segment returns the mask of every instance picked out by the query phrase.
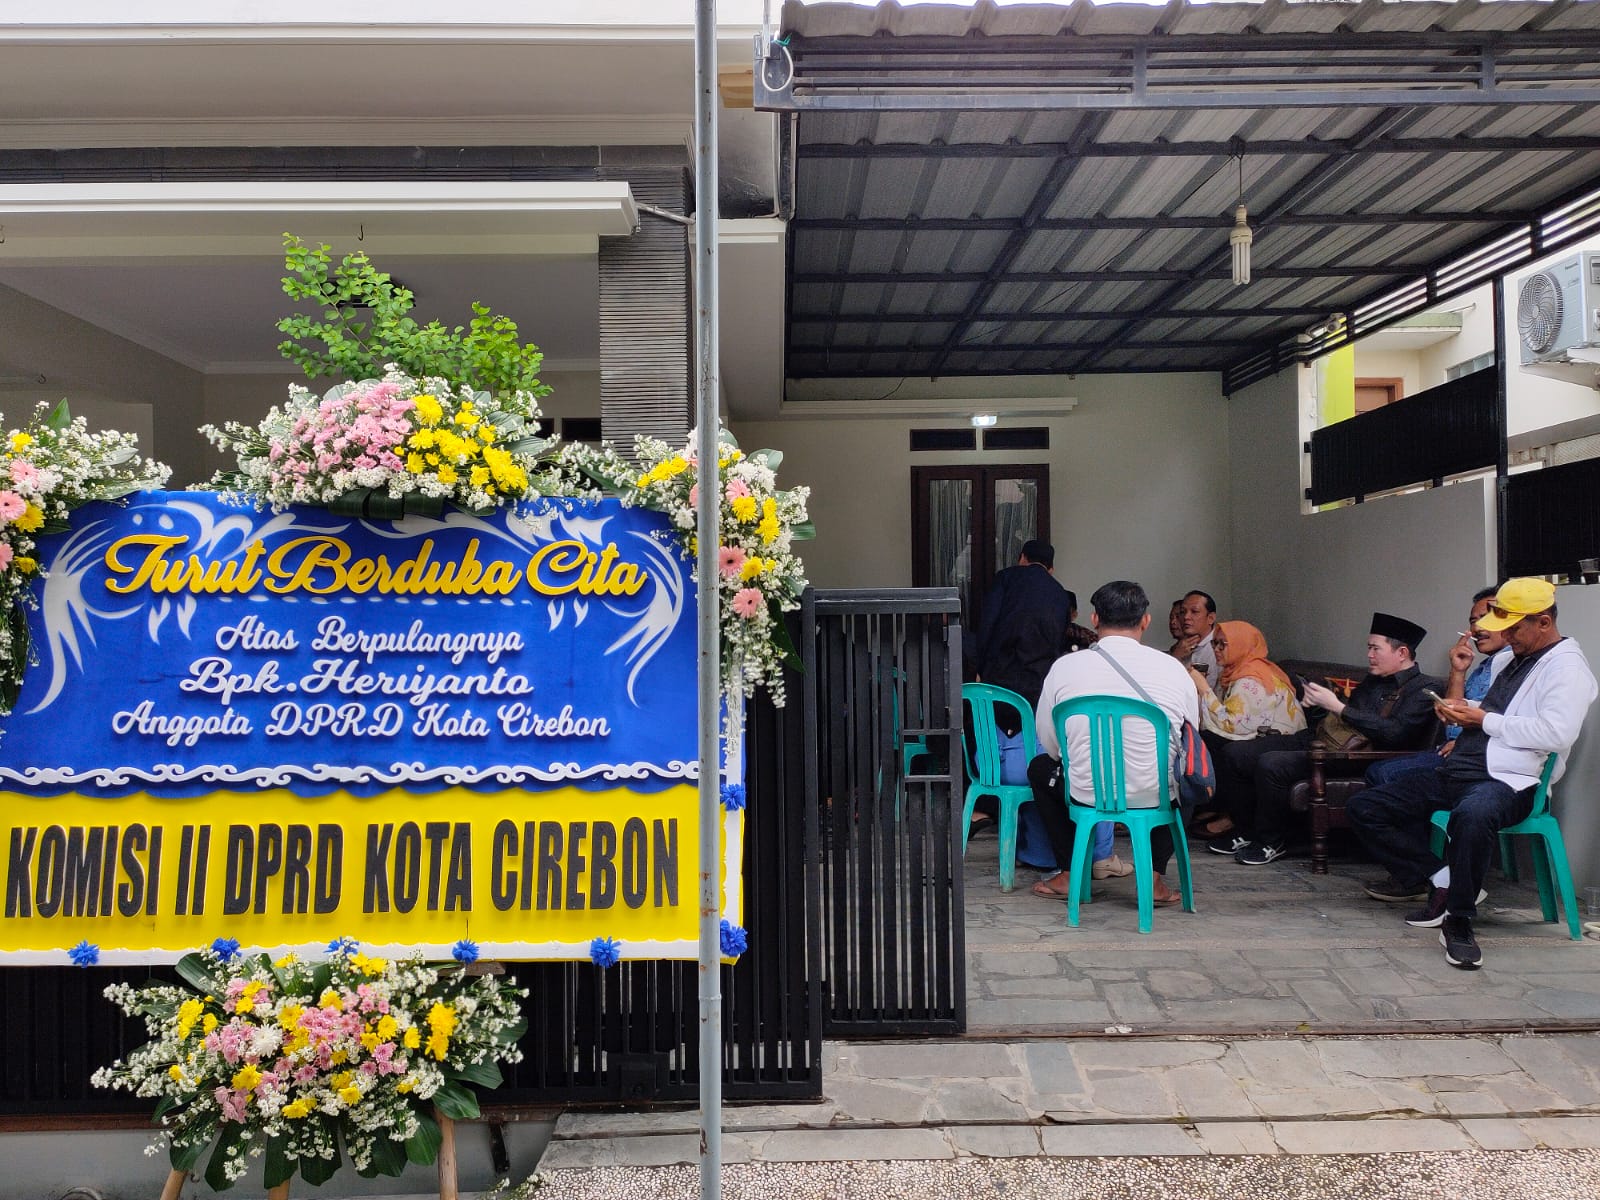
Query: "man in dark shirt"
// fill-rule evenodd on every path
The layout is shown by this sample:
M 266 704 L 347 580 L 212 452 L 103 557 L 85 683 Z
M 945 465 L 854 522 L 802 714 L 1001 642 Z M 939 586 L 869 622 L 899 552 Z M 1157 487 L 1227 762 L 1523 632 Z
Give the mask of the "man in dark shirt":
M 1367 645 L 1369 672 L 1345 701 L 1326 686 L 1308 681 L 1303 702 L 1337 716 L 1367 739 L 1372 748 L 1387 750 L 1420 749 L 1437 727 L 1432 704 L 1422 689 L 1440 687 L 1439 682 L 1419 673 L 1414 654 L 1426 631 L 1408 620 L 1381 612 L 1374 613 Z M 1286 854 L 1289 796 L 1294 784 L 1310 776 L 1310 748 L 1317 734 L 1311 729 L 1294 734 L 1269 736 L 1228 744 L 1219 760 L 1219 797 L 1226 800 L 1237 829 L 1208 844 L 1208 850 L 1232 855 L 1243 865 L 1264 865 Z
M 977 638 L 976 665 L 981 681 L 1015 691 L 1036 707 L 1045 676 L 1066 647 L 1064 643 L 1076 606 L 1075 596 L 1053 577 L 1054 550 L 1048 543 L 1033 539 L 1023 545 L 1017 565 L 1000 571 L 984 603 Z
M 1347 806 L 1351 823 L 1365 845 L 1397 881 L 1431 885 L 1427 906 L 1406 918 L 1413 927 L 1438 928 L 1447 963 L 1463 969 L 1477 969 L 1483 960 L 1471 923 L 1484 896 L 1482 885 L 1500 829 L 1525 819 L 1530 813 L 1541 774 L 1552 754 L 1551 780 L 1559 779 L 1598 686 L 1581 648 L 1557 631 L 1554 587 L 1540 578 L 1508 580 L 1498 591 L 1478 628 L 1505 632 L 1508 647 L 1493 655 L 1490 688 L 1479 705 L 1463 699 L 1464 666 L 1471 663 L 1471 648 L 1458 644 L 1452 651 L 1453 670 L 1449 693 L 1436 707 L 1440 719 L 1463 728 L 1450 755 L 1434 769 L 1414 771 L 1354 795 Z M 1437 810 L 1450 810 L 1444 864 L 1431 849 L 1431 816 Z

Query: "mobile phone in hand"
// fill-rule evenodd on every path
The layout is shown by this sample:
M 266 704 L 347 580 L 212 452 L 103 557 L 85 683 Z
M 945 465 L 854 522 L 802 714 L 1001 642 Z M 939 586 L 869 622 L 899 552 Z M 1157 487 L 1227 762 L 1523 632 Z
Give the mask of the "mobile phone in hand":
M 1437 704 L 1446 702 L 1445 698 L 1432 689 L 1424 687 L 1421 690 L 1423 694 Z

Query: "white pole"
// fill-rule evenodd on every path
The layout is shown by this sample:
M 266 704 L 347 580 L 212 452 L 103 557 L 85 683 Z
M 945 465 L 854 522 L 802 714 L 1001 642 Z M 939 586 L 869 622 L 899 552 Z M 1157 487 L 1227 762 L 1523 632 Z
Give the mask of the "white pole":
M 695 250 L 694 293 L 697 306 L 696 371 L 697 478 L 700 482 L 697 519 L 698 659 L 699 706 L 700 908 L 699 980 L 700 1170 L 701 1200 L 719 1200 L 721 1173 L 722 1022 L 720 925 L 722 907 L 720 837 L 721 824 L 719 730 L 720 723 L 718 562 L 720 501 L 718 482 L 718 209 L 715 0 L 695 0 Z

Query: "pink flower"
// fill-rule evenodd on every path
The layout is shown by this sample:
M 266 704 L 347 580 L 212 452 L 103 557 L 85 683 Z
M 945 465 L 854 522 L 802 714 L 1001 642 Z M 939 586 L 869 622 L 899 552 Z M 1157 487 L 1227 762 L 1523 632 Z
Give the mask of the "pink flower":
M 14 550 L 10 544 L 0 540 L 0 571 L 4 570 L 10 566 L 14 556 Z
M 719 552 L 719 571 L 725 577 L 733 578 L 739 574 L 745 561 L 745 553 L 737 547 L 723 546 Z
M 248 1093 L 219 1086 L 213 1094 L 221 1107 L 223 1120 L 243 1123 L 246 1119 L 246 1104 Z
M 24 486 L 28 486 L 37 483 L 40 473 L 34 465 L 26 460 L 19 459 L 13 461 L 10 466 L 10 476 L 14 482 Z
M 750 619 L 756 616 L 763 606 L 763 597 L 761 592 L 754 588 L 746 588 L 740 590 L 733 599 L 733 608 L 736 614 L 745 619 Z
M 11 522 L 22 516 L 26 510 L 26 503 L 21 496 L 11 490 L 2 490 L 0 494 L 0 521 Z
M 725 491 L 726 498 L 730 501 L 752 495 L 751 490 L 742 479 L 734 478 L 727 483 Z
M 688 501 L 690 507 L 694 508 L 698 506 L 698 485 L 696 484 L 691 486 Z

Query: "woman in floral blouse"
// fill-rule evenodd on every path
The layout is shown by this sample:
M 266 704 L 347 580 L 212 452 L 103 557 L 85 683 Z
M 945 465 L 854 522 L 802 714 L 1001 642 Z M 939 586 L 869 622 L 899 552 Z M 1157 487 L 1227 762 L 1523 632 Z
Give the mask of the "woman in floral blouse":
M 1242 741 L 1268 734 L 1291 734 L 1306 729 L 1306 720 L 1296 699 L 1294 688 L 1286 674 L 1267 658 L 1267 642 L 1258 628 L 1242 621 L 1218 622 L 1212 639 L 1219 667 L 1217 691 L 1213 691 L 1199 671 L 1189 670 L 1199 697 L 1203 731 L 1223 740 Z M 1203 828 L 1209 836 L 1230 834 L 1233 822 L 1224 814 Z

